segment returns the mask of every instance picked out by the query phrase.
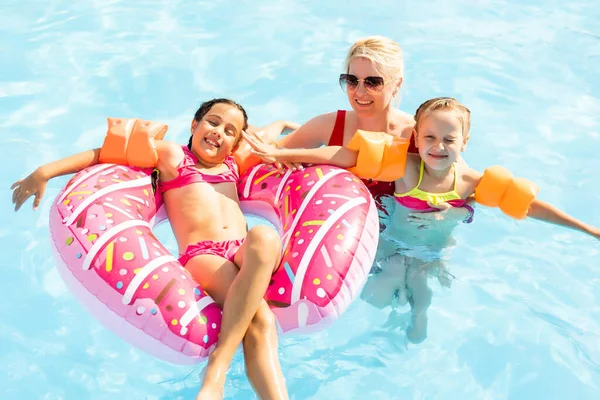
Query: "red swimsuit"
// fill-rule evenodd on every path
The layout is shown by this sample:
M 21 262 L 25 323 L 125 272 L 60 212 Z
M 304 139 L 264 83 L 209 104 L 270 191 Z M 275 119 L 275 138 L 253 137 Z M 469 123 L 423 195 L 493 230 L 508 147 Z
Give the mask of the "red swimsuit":
M 375 198 L 386 195 L 393 196 L 395 187 L 394 182 L 384 182 L 368 179 L 364 179 L 362 180 L 368 189 Z M 328 145 L 331 146 L 344 146 L 343 142 L 345 126 L 345 120 L 346 110 L 338 110 L 336 120 Z M 411 135 L 411 140 L 408 152 L 416 153 L 417 151 L 414 143 L 414 139 Z

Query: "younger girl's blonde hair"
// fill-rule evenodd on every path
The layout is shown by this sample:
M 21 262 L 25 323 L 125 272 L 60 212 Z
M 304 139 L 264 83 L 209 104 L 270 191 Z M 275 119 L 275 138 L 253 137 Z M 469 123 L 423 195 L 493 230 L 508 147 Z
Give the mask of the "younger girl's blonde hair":
M 414 117 L 415 121 L 415 128 L 418 133 L 420 121 L 430 113 L 438 110 L 451 111 L 455 111 L 457 117 L 462 124 L 463 132 L 463 137 L 468 137 L 470 128 L 470 110 L 456 99 L 451 97 L 439 97 L 428 100 L 420 105 L 417 110 Z
M 352 45 L 347 54 L 345 63 L 345 67 L 347 74 L 349 71 L 349 64 L 355 58 L 361 57 L 369 59 L 374 63 L 377 70 L 385 77 L 392 79 L 399 79 L 404 77 L 404 66 L 402 48 L 393 40 L 383 36 L 370 36 L 359 39 Z

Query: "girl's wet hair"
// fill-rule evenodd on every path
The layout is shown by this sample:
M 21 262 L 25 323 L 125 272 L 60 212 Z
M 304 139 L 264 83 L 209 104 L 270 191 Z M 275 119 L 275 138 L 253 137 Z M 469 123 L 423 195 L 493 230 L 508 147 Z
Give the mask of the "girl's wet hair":
M 421 120 L 428 114 L 434 111 L 440 110 L 449 111 L 455 111 L 457 117 L 461 123 L 463 128 L 463 137 L 467 137 L 470 129 L 470 110 L 456 99 L 451 97 L 439 97 L 428 100 L 420 105 L 417 110 L 414 117 L 415 121 L 415 128 L 418 132 L 418 126 Z
M 244 108 L 240 105 L 232 100 L 225 98 L 218 98 L 203 102 L 196 112 L 194 116 L 194 121 L 200 122 L 203 118 L 210 110 L 214 105 L 219 104 L 227 104 L 231 106 L 235 107 L 241 111 L 243 115 L 244 119 L 244 123 L 243 130 L 247 130 L 248 126 L 248 119 L 247 114 Z M 236 139 L 235 145 L 237 145 L 242 138 L 241 131 Z M 191 150 L 192 140 L 192 136 L 190 136 L 189 142 L 187 147 Z

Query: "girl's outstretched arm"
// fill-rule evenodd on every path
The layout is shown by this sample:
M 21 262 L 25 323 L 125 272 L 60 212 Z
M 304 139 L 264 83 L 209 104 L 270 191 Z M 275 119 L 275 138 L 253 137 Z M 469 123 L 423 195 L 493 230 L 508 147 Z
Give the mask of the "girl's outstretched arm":
M 50 179 L 64 175 L 77 172 L 87 167 L 97 164 L 99 159 L 100 149 L 98 148 L 79 153 L 41 166 L 24 179 L 17 181 L 10 186 L 13 191 L 12 202 L 15 206 L 17 212 L 27 199 L 32 196 L 35 196 L 33 203 L 33 209 L 36 210 L 39 205 L 44 194 L 47 183 Z
M 587 224 L 569 215 L 550 204 L 540 200 L 535 199 L 530 206 L 528 213 L 528 217 L 547 222 L 553 224 L 577 230 L 592 236 L 599 240 L 600 240 L 600 229 L 596 227 Z

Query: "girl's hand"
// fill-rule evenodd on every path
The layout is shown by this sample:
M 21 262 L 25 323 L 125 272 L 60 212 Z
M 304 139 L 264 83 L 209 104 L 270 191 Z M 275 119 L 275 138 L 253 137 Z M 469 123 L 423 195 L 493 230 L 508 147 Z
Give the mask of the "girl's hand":
M 416 212 L 410 213 L 407 218 L 408 222 L 413 225 L 417 225 L 421 229 L 429 229 L 441 224 L 455 224 L 463 221 L 469 216 L 469 211 L 462 207 L 453 207 L 448 203 L 442 203 L 435 205 L 428 202 L 429 207 L 440 209 L 436 211 L 426 213 Z
M 33 203 L 33 209 L 37 210 L 45 191 L 48 180 L 44 176 L 39 168 L 25 178 L 16 182 L 11 185 L 11 189 L 13 190 L 12 203 L 15 204 L 15 212 L 19 210 L 20 208 L 29 197 L 35 196 Z
M 287 162 L 279 159 L 282 155 L 282 151 L 273 145 L 266 143 L 257 135 L 253 133 L 242 131 L 242 135 L 252 148 L 253 149 L 252 153 L 260 158 L 267 163 L 275 163 L 278 169 L 282 169 L 285 167 L 294 171 L 303 169 L 301 164 Z

